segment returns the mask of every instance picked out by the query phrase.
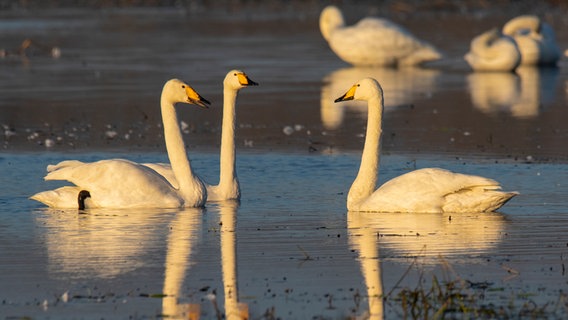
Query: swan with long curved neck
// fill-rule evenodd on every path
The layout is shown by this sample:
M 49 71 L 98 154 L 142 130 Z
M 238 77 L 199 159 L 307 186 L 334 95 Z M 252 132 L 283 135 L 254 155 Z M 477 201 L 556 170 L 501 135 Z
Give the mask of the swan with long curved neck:
M 91 196 L 88 206 L 110 208 L 158 208 L 201 207 L 206 203 L 207 192 L 204 184 L 194 172 L 188 159 L 175 108 L 176 103 L 194 104 L 203 107 L 207 107 L 208 101 L 203 98 L 191 87 L 178 79 L 171 79 L 164 85 L 161 97 L 161 109 L 166 147 L 172 167 L 172 171 L 179 185 L 175 187 L 161 175 L 147 166 L 123 159 L 113 159 L 87 163 L 75 160 L 62 161 L 58 164 L 48 166 L 45 180 L 67 180 L 75 185 L 56 189 L 35 194 L 31 198 L 52 207 L 65 208 L 72 208 L 77 206 L 77 195 L 82 190 L 88 191 Z
M 346 26 L 342 12 L 335 6 L 327 6 L 322 10 L 319 20 L 320 31 L 334 53 L 340 58 L 346 62 L 356 66 L 414 66 L 429 61 L 438 60 L 444 55 L 431 45 L 419 39 L 404 28 L 388 20 L 374 17 L 368 17 L 351 26 Z
M 349 191 L 347 199 L 347 210 L 352 211 L 379 212 L 488 212 L 495 211 L 518 193 L 514 192 L 502 192 L 499 183 L 491 179 L 478 176 L 461 174 L 438 168 L 428 168 L 412 171 L 390 180 L 375 190 L 379 166 L 381 129 L 384 104 L 383 91 L 378 82 L 372 78 L 365 78 L 354 85 L 342 96 L 335 100 L 335 102 L 350 100 L 363 100 L 368 102 L 368 119 L 366 136 L 361 163 L 358 174 Z
M 473 39 L 470 45 L 470 51 L 463 57 L 474 71 L 500 71 L 509 72 L 515 70 L 521 61 L 521 54 L 514 40 L 510 37 L 502 34 L 498 29 L 494 28 L 481 34 Z
M 237 70 L 231 70 L 226 75 L 223 82 L 224 94 L 222 129 L 220 157 L 220 176 L 218 185 L 212 185 L 206 184 L 208 197 L 206 201 L 240 200 L 240 186 L 236 170 L 235 126 L 236 120 L 236 99 L 240 89 L 250 86 L 255 86 L 259 84 L 250 79 L 243 71 Z M 164 176 L 172 185 L 177 186 L 176 178 L 171 169 L 170 165 L 159 163 L 147 163 L 146 165 Z
M 556 37 L 552 26 L 541 19 L 537 16 L 531 15 L 522 15 L 508 21 L 503 28 L 503 34 L 510 36 L 514 39 L 518 46 L 521 54 L 521 65 L 556 65 L 561 56 L 561 52 L 556 42 Z

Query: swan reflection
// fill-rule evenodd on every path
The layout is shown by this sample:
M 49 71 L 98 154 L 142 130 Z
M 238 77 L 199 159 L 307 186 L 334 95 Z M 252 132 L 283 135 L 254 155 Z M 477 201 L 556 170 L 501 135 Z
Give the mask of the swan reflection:
M 354 221 L 365 220 L 365 227 L 371 229 L 376 238 L 379 233 L 382 249 L 389 249 L 393 256 L 406 258 L 420 256 L 422 261 L 427 264 L 437 263 L 439 256 L 447 257 L 476 256 L 484 255 L 498 245 L 503 237 L 506 221 L 503 215 L 498 213 L 463 214 L 439 213 L 379 213 L 349 212 L 348 219 Z
M 237 280 L 238 276 L 237 267 L 236 240 L 236 214 L 238 206 L 238 201 L 224 201 L 219 204 L 219 209 L 221 224 L 220 240 L 221 248 L 221 257 L 225 302 L 225 318 L 230 320 L 245 319 L 249 318 L 248 306 L 244 303 L 240 303 L 238 299 L 238 289 Z
M 162 314 L 167 316 L 176 318 L 181 317 L 189 319 L 199 319 L 200 313 L 200 305 L 193 303 L 182 303 L 181 301 L 183 294 L 182 289 L 182 285 L 186 276 L 187 269 L 196 262 L 191 259 L 192 252 L 201 229 L 202 214 L 202 210 L 196 209 L 185 209 L 177 214 L 175 218 L 171 223 L 169 227 L 169 233 L 167 241 L 167 250 L 165 264 L 165 268 L 163 292 L 165 296 L 162 302 Z
M 371 216 L 355 212 L 349 212 L 347 218 L 348 234 L 350 246 L 358 252 L 361 269 L 366 284 L 369 310 L 364 318 L 376 320 L 383 319 L 384 315 L 383 290 L 378 241 L 379 242 L 375 229 L 369 226 L 370 224 L 368 220 Z
M 168 239 L 164 286 L 163 293 L 167 296 L 163 299 L 162 314 L 169 317 L 180 318 L 199 319 L 201 312 L 201 304 L 183 302 L 183 293 L 181 289 L 188 268 L 195 262 L 190 258 L 201 227 L 202 214 L 190 211 L 186 211 L 177 215 L 170 227 L 170 233 Z M 248 306 L 238 302 L 236 239 L 236 214 L 239 202 L 231 201 L 225 201 L 218 204 L 220 220 L 220 241 L 221 261 L 225 302 L 224 306 L 225 318 L 229 320 L 248 319 Z M 214 211 L 216 206 L 211 206 L 210 210 Z
M 353 67 L 339 69 L 325 76 L 322 81 L 323 83 L 321 91 L 321 116 L 323 125 L 327 129 L 336 129 L 342 124 L 345 110 L 345 108 L 350 108 L 355 111 L 360 113 L 362 117 L 366 117 L 367 110 L 366 105 L 363 101 L 351 101 L 339 104 L 333 102 L 335 99 L 345 93 L 345 89 L 350 87 L 359 80 L 366 77 L 373 77 L 380 81 L 382 87 L 385 93 L 385 103 L 386 111 L 393 107 L 412 104 L 414 100 L 420 97 L 430 96 L 436 89 L 436 81 L 440 73 L 439 71 L 419 68 L 403 68 L 399 69 L 385 68 L 375 68 Z
M 467 82 L 473 105 L 482 112 L 490 114 L 507 113 L 516 118 L 530 118 L 538 116 L 542 105 L 545 105 L 554 101 L 556 81 L 557 81 L 558 69 L 551 68 L 518 67 L 516 73 L 473 73 L 467 76 Z
M 145 254 L 149 246 L 155 245 L 152 240 L 155 234 L 161 232 L 161 222 L 173 216 L 168 214 L 176 211 L 112 210 L 89 210 L 89 214 L 78 214 L 77 210 L 66 210 L 46 209 L 36 216 L 36 223 L 45 230 L 44 235 L 48 258 L 48 269 L 50 273 L 69 279 L 115 278 L 146 264 Z

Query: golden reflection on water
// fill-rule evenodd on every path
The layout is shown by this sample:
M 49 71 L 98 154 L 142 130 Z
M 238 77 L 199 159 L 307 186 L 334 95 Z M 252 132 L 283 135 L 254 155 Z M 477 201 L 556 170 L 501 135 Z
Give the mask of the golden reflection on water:
M 147 253 L 148 249 L 160 246 L 162 235 L 166 236 L 162 311 L 162 315 L 175 318 L 200 319 L 201 303 L 187 303 L 188 298 L 183 289 L 183 284 L 188 275 L 189 268 L 198 262 L 191 258 L 198 243 L 202 229 L 203 209 L 188 208 L 180 210 L 117 210 L 97 209 L 87 210 L 85 214 L 79 214 L 77 210 L 62 210 L 46 209 L 44 214 L 38 215 L 38 224 L 46 228 L 45 237 L 50 272 L 65 278 L 95 279 L 115 278 L 148 264 Z M 226 319 L 247 319 L 249 315 L 248 306 L 238 301 L 236 238 L 236 215 L 238 207 L 238 202 L 227 201 L 209 207 L 209 211 L 219 210 L 220 222 L 220 245 L 225 303 L 224 308 Z
M 349 212 L 347 222 L 349 242 L 353 249 L 358 252 L 361 269 L 366 284 L 369 310 L 366 316 L 369 319 L 378 320 L 384 318 L 383 289 L 378 240 L 375 230 L 369 226 L 369 216 L 354 212 Z
M 355 83 L 365 77 L 372 77 L 378 80 L 383 88 L 386 111 L 394 107 L 412 104 L 416 98 L 431 96 L 436 90 L 437 83 L 436 82 L 441 73 L 437 70 L 417 68 L 403 68 L 399 69 L 387 68 L 361 68 L 353 67 L 349 68 L 344 68 L 333 71 L 322 79 L 323 85 L 321 91 L 321 117 L 323 125 L 327 129 L 336 129 L 342 124 L 346 107 L 360 113 L 362 117 L 366 117 L 367 111 L 365 101 L 351 101 L 340 103 L 334 103 L 334 100 L 343 94 Z
M 171 317 L 182 317 L 192 319 L 199 319 L 200 309 L 200 305 L 191 303 L 180 303 L 179 299 L 183 296 L 182 287 L 188 268 L 195 263 L 191 258 L 191 255 L 198 237 L 199 232 L 203 226 L 201 224 L 203 211 L 199 209 L 186 209 L 179 212 L 171 223 L 169 229 L 169 233 L 167 241 L 167 248 L 165 265 L 163 293 L 166 295 L 163 299 L 162 304 L 162 314 Z
M 554 99 L 557 74 L 556 70 L 531 67 L 522 67 L 517 69 L 515 73 L 484 72 L 479 72 L 473 73 L 467 76 L 468 89 L 470 93 L 472 102 L 475 108 L 485 113 L 491 114 L 498 113 L 506 113 L 515 118 L 532 118 L 538 116 L 542 107 L 543 103 L 548 103 Z
M 396 255 L 402 255 L 408 257 L 418 257 L 422 263 L 427 264 L 441 263 L 440 257 L 448 257 L 457 255 L 474 256 L 489 252 L 500 243 L 506 222 L 504 216 L 498 213 L 468 214 L 444 214 L 384 213 L 348 212 L 347 219 L 349 242 L 352 248 L 357 251 L 361 270 L 366 284 L 369 311 L 364 316 L 370 319 L 384 319 L 383 287 L 379 244 L 382 249 L 389 248 Z
M 363 213 L 349 212 L 348 219 L 365 219 L 367 228 L 371 229 L 375 235 L 380 237 L 381 248 L 391 250 L 389 254 L 398 257 L 419 257 L 421 262 L 428 264 L 439 263 L 438 257 L 447 257 L 463 255 L 469 257 L 474 257 L 489 254 L 501 241 L 505 235 L 506 219 L 501 213 L 474 213 L 470 214 L 432 213 Z
M 172 211 L 156 211 L 146 212 L 142 210 L 91 210 L 86 214 L 78 214 L 78 210 L 67 210 L 45 209 L 45 214 L 37 215 L 38 223 L 46 227 L 45 240 L 48 257 L 48 268 L 51 274 L 63 274 L 65 278 L 113 278 L 133 270 L 145 264 L 144 255 L 148 244 L 152 243 L 155 235 L 155 223 L 164 219 L 164 215 Z

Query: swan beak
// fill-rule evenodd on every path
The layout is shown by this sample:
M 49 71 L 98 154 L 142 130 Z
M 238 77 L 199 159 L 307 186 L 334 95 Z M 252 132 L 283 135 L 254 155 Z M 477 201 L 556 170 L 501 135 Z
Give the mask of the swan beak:
M 354 85 L 343 95 L 335 100 L 333 101 L 337 103 L 338 102 L 352 100 L 354 99 L 355 92 L 357 87 L 357 85 Z
M 186 93 L 188 98 L 188 103 L 191 103 L 199 106 L 207 109 L 209 104 L 210 106 L 210 102 L 202 97 L 194 90 L 190 87 L 189 86 L 185 86 Z
M 244 73 L 239 73 L 237 75 L 239 83 L 244 86 L 255 86 L 259 84 L 253 81 Z

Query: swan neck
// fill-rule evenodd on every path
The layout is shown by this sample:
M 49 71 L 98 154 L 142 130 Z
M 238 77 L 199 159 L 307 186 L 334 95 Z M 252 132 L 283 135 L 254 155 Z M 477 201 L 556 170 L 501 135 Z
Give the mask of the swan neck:
M 347 204 L 349 209 L 355 204 L 369 197 L 374 191 L 377 185 L 380 151 L 380 142 L 382 130 L 382 121 L 383 107 L 384 103 L 382 94 L 368 100 L 368 117 L 366 135 L 360 168 L 356 178 L 349 191 Z
M 164 135 L 168 157 L 175 176 L 179 184 L 179 191 L 189 191 L 195 179 L 190 163 L 187 157 L 185 146 L 180 128 L 179 128 L 176 110 L 174 104 L 162 97 L 161 108 L 164 131 Z
M 224 101 L 222 127 L 221 143 L 220 158 L 220 180 L 219 185 L 221 186 L 233 183 L 237 179 L 235 167 L 236 163 L 235 136 L 235 130 L 236 112 L 235 107 L 238 91 L 233 89 L 226 89 L 224 91 Z

